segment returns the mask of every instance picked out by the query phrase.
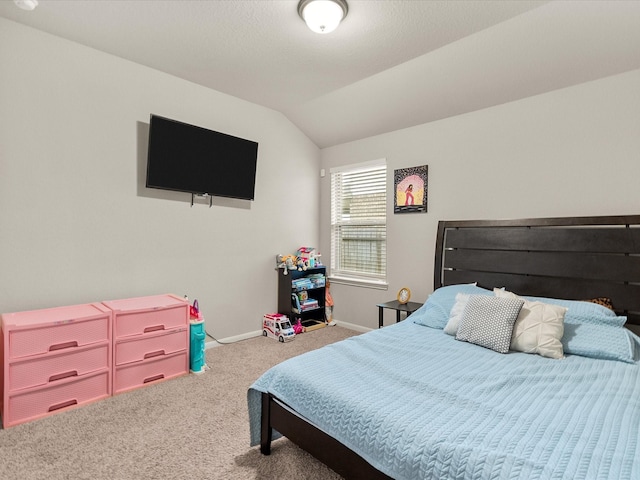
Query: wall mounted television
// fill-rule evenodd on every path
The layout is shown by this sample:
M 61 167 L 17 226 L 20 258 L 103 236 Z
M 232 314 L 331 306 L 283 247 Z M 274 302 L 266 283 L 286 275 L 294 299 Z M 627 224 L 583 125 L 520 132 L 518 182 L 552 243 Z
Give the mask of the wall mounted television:
M 217 196 L 250 200 L 254 200 L 257 160 L 258 143 L 152 114 L 150 120 L 147 166 L 146 187 L 187 192 L 192 194 Z

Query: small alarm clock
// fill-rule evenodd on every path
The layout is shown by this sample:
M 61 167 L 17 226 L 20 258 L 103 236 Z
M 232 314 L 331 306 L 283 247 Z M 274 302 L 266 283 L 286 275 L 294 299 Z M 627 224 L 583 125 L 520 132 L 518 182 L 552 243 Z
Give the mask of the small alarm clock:
M 409 288 L 405 287 L 404 287 L 399 290 L 397 295 L 397 299 L 400 304 L 405 304 L 409 302 L 411 296 L 411 292 Z

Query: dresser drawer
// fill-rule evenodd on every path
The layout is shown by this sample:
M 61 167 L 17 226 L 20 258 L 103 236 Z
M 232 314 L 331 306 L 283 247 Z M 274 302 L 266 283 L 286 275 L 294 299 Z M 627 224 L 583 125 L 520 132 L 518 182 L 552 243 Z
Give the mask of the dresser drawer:
M 166 330 L 188 325 L 189 313 L 189 304 L 182 298 L 169 294 L 102 302 L 103 305 L 111 310 L 114 318 L 114 338 L 139 335 L 155 331 Z
M 121 366 L 115 368 L 114 381 L 113 390 L 114 394 L 119 393 L 146 385 L 146 384 L 160 380 L 167 379 L 188 373 L 188 352 L 186 352 L 151 359 L 138 363 Z
M 12 359 L 42 354 L 68 348 L 73 348 L 110 340 L 110 315 L 99 318 L 77 321 L 71 320 L 60 324 L 35 328 L 15 329 L 9 331 L 9 358 Z
M 133 313 L 127 313 L 119 312 L 114 315 L 115 332 L 114 337 L 117 339 L 123 337 L 139 335 L 156 331 L 169 330 L 187 325 L 188 321 L 188 306 L 179 306 L 171 308 L 165 308 Z
M 104 342 L 96 346 L 79 347 L 10 363 L 8 369 L 8 381 L 7 388 L 12 392 L 18 390 L 51 384 L 72 377 L 78 377 L 96 371 L 110 367 L 110 342 Z
M 3 424 L 5 428 L 11 426 L 40 418 L 63 409 L 80 405 L 108 397 L 110 390 L 110 378 L 109 371 L 105 370 L 74 379 L 61 380 L 58 384 L 42 388 L 38 388 L 10 395 L 8 401 L 8 407 L 3 413 Z
M 183 351 L 185 351 L 188 347 L 187 327 L 166 331 L 147 334 L 140 338 L 122 340 L 117 342 L 115 346 L 115 365 L 121 365 L 136 362 L 159 356 L 164 356 Z

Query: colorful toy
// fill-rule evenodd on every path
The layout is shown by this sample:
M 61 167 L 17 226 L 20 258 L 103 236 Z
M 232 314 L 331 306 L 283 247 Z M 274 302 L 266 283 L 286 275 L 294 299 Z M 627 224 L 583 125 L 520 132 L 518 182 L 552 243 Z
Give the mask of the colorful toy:
M 294 270 L 298 269 L 298 258 L 294 255 L 285 255 L 278 254 L 276 257 L 276 268 L 280 268 L 283 269 L 283 274 L 287 275 L 289 270 Z
M 306 271 L 308 267 L 308 261 L 306 261 L 299 257 L 297 257 L 297 259 L 296 263 L 298 271 Z
M 287 342 L 293 340 L 296 334 L 287 316 L 277 313 L 265 314 L 263 318 L 263 336 L 265 336 L 276 339 L 280 342 Z
M 311 268 L 315 267 L 316 263 L 315 256 L 316 258 L 315 251 L 315 247 L 299 247 L 296 254 L 302 261 L 305 266 L 303 269 Z
M 203 319 L 202 315 L 199 310 L 199 306 L 198 301 L 196 298 L 193 303 L 194 304 L 190 306 L 190 319 L 193 320 L 201 320 Z
M 197 374 L 203 373 L 210 368 L 206 365 L 205 346 L 206 335 L 204 318 L 199 309 L 198 299 L 194 299 L 193 304 L 189 307 L 190 325 L 190 341 L 189 356 L 190 372 Z M 184 295 L 185 301 L 189 302 L 188 296 Z
M 297 321 L 293 326 L 293 328 L 296 334 L 300 334 L 305 332 L 305 328 L 301 323 L 301 321 L 299 317 Z
M 325 301 L 325 318 L 328 325 L 333 326 L 337 324 L 333 319 L 333 310 L 334 302 L 332 296 L 330 292 L 330 283 L 328 279 L 326 280 Z

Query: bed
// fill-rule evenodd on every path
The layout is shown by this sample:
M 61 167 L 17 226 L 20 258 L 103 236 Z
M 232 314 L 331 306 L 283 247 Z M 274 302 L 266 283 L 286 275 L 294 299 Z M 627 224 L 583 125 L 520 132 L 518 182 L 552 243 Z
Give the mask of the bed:
M 640 339 L 636 334 L 640 327 L 640 215 L 488 221 L 441 221 L 438 226 L 434 275 L 434 292 L 421 308 L 402 322 L 339 342 L 283 362 L 260 377 L 248 390 L 251 442 L 269 455 L 271 441 L 282 434 L 348 479 L 611 479 L 632 480 L 640 478 Z M 504 352 L 505 328 L 509 338 Z M 316 365 L 334 365 L 320 370 Z M 515 338 L 527 340 L 520 346 Z

